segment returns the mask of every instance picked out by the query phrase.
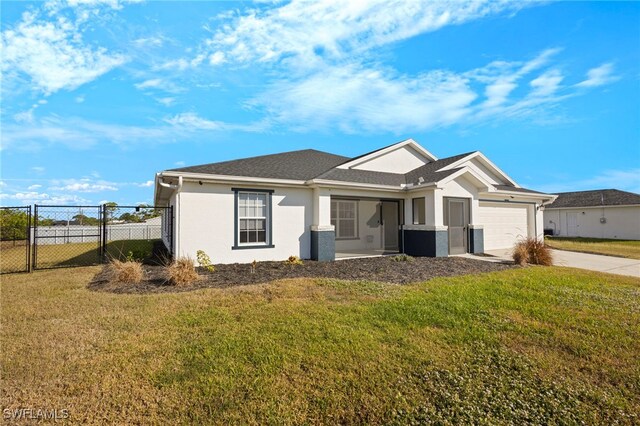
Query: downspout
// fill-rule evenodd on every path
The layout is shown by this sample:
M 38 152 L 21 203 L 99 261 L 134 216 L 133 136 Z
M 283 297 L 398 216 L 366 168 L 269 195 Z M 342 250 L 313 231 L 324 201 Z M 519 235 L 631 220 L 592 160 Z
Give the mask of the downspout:
M 178 229 L 180 228 L 180 193 L 182 189 L 183 185 L 183 176 L 178 176 L 178 184 L 169 184 L 162 181 L 163 175 L 162 173 L 158 173 L 158 183 L 160 186 L 174 190 L 176 195 L 175 205 L 173 211 L 174 217 L 172 221 L 173 223 L 174 229 L 172 229 L 172 239 L 174 243 L 173 251 L 172 255 L 176 258 L 180 252 L 179 249 L 179 242 L 180 242 Z

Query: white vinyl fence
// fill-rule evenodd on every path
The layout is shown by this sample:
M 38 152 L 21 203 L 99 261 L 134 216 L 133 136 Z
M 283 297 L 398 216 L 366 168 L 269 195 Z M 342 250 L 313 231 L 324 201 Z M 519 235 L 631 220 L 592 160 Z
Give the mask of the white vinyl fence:
M 37 226 L 38 245 L 46 245 L 93 242 L 97 244 L 100 240 L 100 235 L 101 230 L 99 226 L 68 225 L 70 226 L 51 226 L 45 227 L 41 226 Z M 107 225 L 107 241 L 134 240 L 149 240 L 160 239 L 162 235 L 161 225 L 144 223 L 126 223 L 122 224 Z M 31 228 L 32 238 L 35 229 Z

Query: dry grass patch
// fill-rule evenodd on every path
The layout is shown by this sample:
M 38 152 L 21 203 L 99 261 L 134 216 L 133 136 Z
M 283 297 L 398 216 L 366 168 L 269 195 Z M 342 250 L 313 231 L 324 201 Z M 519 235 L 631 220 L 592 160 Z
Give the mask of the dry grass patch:
M 165 266 L 165 271 L 167 280 L 170 284 L 182 287 L 183 286 L 188 286 L 192 284 L 200 278 L 195 268 L 195 263 L 193 259 L 186 257 L 181 257 L 168 264 L 170 265 Z
M 137 261 L 121 261 L 117 259 L 111 259 L 108 265 L 105 266 L 105 273 L 109 282 L 114 283 L 128 283 L 139 284 L 145 277 L 145 273 L 141 262 Z
M 545 245 L 544 241 L 530 236 L 529 238 L 519 241 L 515 246 L 512 253 L 512 257 L 515 263 L 522 266 L 526 264 L 532 264 L 546 266 L 551 266 L 553 262 L 551 251 L 549 247 Z

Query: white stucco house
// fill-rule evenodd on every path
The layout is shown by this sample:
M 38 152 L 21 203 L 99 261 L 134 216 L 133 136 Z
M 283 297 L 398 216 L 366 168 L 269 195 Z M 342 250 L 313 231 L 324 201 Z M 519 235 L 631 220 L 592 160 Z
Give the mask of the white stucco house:
M 543 237 L 543 205 L 554 200 L 555 196 L 523 188 L 478 151 L 439 159 L 413 140 L 409 139 L 351 159 L 310 149 L 161 171 L 155 177 L 155 205 L 172 207 L 173 215 L 163 217 L 163 230 L 173 229 L 173 239 L 165 232 L 164 242 L 176 256 L 195 256 L 197 250 L 204 250 L 215 263 L 229 263 L 287 259 L 292 254 L 304 259 L 325 260 L 363 255 L 403 252 L 415 256 L 444 256 L 512 247 L 517 239 L 529 236 Z
M 545 207 L 544 216 L 544 226 L 548 233 L 556 236 L 636 240 L 640 240 L 640 194 L 611 189 L 584 191 L 560 193 L 553 203 Z

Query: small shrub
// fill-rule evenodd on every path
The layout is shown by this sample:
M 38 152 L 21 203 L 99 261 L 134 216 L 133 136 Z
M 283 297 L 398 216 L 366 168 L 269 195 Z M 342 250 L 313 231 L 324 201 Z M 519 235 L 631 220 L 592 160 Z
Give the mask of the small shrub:
M 414 258 L 412 256 L 402 253 L 404 254 L 399 254 L 392 257 L 391 258 L 392 261 L 397 262 L 410 262 L 414 261 Z
M 131 283 L 136 284 L 141 282 L 144 277 L 144 271 L 141 263 L 137 261 L 121 261 L 117 259 L 112 259 L 107 266 L 107 274 L 110 282 L 127 283 Z
M 298 256 L 292 255 L 293 256 L 289 256 L 285 262 L 291 265 L 302 265 L 303 263 L 303 262 Z
M 168 282 L 176 286 L 187 286 L 198 280 L 199 276 L 195 268 L 195 264 L 194 260 L 188 257 L 180 257 L 168 265 L 165 266 L 165 273 Z
M 530 237 L 517 243 L 513 250 L 512 257 L 515 263 L 520 265 L 533 264 L 547 266 L 552 265 L 552 257 L 550 248 L 543 243 L 545 241 Z
M 128 262 L 140 262 L 149 257 L 150 257 L 150 253 L 147 252 L 143 250 L 129 250 L 124 258 Z
M 197 260 L 200 266 L 210 272 L 214 272 L 215 268 L 211 262 L 211 261 L 208 255 L 202 250 L 198 250 L 196 254 L 197 256 Z

